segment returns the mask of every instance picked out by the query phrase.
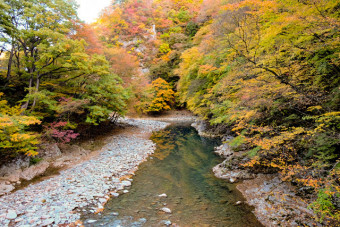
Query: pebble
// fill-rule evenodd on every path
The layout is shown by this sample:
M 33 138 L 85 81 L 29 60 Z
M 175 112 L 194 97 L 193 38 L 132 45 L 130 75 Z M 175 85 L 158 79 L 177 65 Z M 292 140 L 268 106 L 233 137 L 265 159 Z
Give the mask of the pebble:
M 126 134 L 114 135 L 106 145 L 101 149 L 101 153 L 96 157 L 92 159 L 76 165 L 72 168 L 61 171 L 59 175 L 38 183 L 30 185 L 22 189 L 1 197 L 0 200 L 0 214 L 6 215 L 0 219 L 0 226 L 7 226 L 9 221 L 16 219 L 16 226 L 31 226 L 56 225 L 66 225 L 74 222 L 80 219 L 80 213 L 72 211 L 77 208 L 81 210 L 92 204 L 97 204 L 95 211 L 99 208 L 104 208 L 101 204 L 107 201 L 106 195 L 110 194 L 115 197 L 120 195 L 115 192 L 109 192 L 115 190 L 122 190 L 126 187 L 131 186 L 132 179 L 128 179 L 121 182 L 119 179 L 125 175 L 135 171 L 140 163 L 144 161 L 156 148 L 154 143 L 150 140 L 135 136 L 138 134 L 143 134 L 162 129 L 170 124 L 159 121 L 139 119 L 121 119 L 120 122 L 134 126 L 136 135 Z M 124 193 L 130 192 L 127 190 L 123 190 Z M 16 218 L 19 213 L 21 218 Z M 96 220 L 88 220 L 92 223 Z
M 87 223 L 89 223 L 89 224 L 97 222 L 97 220 L 88 220 Z
M 160 209 L 162 211 L 166 213 L 167 213 L 171 214 L 172 212 L 169 208 L 165 207 L 164 207 Z
M 122 183 L 121 181 L 122 185 L 126 187 L 131 186 L 131 182 L 129 181 L 122 181 Z
M 161 197 L 166 198 L 167 196 L 167 194 L 164 193 L 157 196 L 159 197 L 163 198 Z
M 169 226 L 172 224 L 171 221 L 167 220 L 168 221 L 164 221 L 164 225 Z
M 115 197 L 118 197 L 119 195 L 119 193 L 112 192 L 111 195 Z
M 231 178 L 228 180 L 232 183 L 233 183 L 237 180 L 235 178 Z
M 239 201 L 238 201 L 234 204 L 239 205 L 243 202 Z
M 11 220 L 16 218 L 17 216 L 17 214 L 15 210 L 8 210 L 6 217 L 7 219 Z

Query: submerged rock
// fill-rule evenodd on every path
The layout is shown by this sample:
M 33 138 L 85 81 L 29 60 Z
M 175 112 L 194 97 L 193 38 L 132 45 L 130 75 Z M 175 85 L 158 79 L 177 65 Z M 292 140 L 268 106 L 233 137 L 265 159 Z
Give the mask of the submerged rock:
M 157 196 L 161 198 L 166 198 L 167 196 L 168 195 L 164 193 Z
M 168 207 L 164 207 L 160 209 L 162 211 L 166 213 L 172 214 L 170 213 L 172 213 L 171 209 L 167 208 Z
M 118 197 L 119 195 L 119 193 L 113 192 L 110 194 L 115 197 Z
M 163 224 L 167 226 L 169 226 L 173 223 L 169 220 L 165 220 L 161 221 L 161 224 Z

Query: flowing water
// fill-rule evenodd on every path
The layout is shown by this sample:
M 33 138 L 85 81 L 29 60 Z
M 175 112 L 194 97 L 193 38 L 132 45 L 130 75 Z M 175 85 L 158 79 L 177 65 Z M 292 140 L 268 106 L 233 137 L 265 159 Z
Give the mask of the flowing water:
M 153 134 L 152 139 L 157 145 L 155 153 L 148 161 L 142 164 L 134 177 L 132 186 L 128 193 L 112 199 L 106 204 L 104 212 L 99 215 L 86 215 L 82 218 L 87 226 L 165 226 L 165 220 L 180 226 L 220 226 L 251 227 L 262 226 L 251 212 L 251 208 L 243 204 L 235 206 L 236 202 L 243 199 L 235 186 L 215 177 L 212 172 L 212 167 L 223 161 L 212 150 L 219 143 L 215 140 L 200 137 L 193 127 L 182 125 L 173 125 L 161 131 Z M 165 207 L 171 209 L 172 213 L 168 214 L 159 210 Z M 86 224 L 89 219 L 98 220 L 92 224 Z M 157 196 L 164 193 L 168 196 L 165 199 Z

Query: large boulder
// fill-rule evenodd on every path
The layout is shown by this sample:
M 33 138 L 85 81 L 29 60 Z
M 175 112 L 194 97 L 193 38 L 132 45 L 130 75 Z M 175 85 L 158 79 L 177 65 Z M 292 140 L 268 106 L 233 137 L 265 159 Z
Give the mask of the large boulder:
M 11 175 L 15 172 L 24 168 L 26 168 L 29 166 L 29 162 L 30 158 L 26 156 L 22 156 L 20 155 L 10 162 L 5 164 L 0 167 L 0 177 L 3 177 Z
M 46 171 L 49 166 L 49 162 L 45 161 L 43 161 L 35 165 L 31 166 L 23 171 L 20 176 L 21 178 L 26 180 L 30 180 L 37 176 L 41 175 Z
M 57 143 L 51 143 L 49 144 L 43 144 L 39 150 L 39 157 L 41 157 L 45 159 L 49 158 L 53 158 L 61 156 L 61 151 Z
M 248 204 L 255 207 L 254 214 L 264 226 L 324 226 L 315 221 L 315 215 L 304 200 L 297 196 L 295 192 L 296 190 L 289 182 L 283 182 L 277 174 L 259 174 L 255 179 L 242 181 L 242 183 L 237 185 L 237 189 L 241 191 Z

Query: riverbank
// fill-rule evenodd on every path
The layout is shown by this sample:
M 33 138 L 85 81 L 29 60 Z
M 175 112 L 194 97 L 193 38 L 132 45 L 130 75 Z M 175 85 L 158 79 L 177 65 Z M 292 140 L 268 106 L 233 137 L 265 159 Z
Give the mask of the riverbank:
M 80 217 L 79 213 L 85 206 L 92 212 L 99 212 L 110 196 L 117 196 L 122 192 L 128 193 L 123 188 L 130 186 L 131 182 L 128 176 L 132 175 L 140 163 L 144 161 L 155 149 L 154 143 L 148 139 L 152 132 L 165 128 L 169 123 L 147 119 L 123 119 L 119 122 L 128 126 L 127 127 L 111 137 L 109 142 L 103 147 L 78 163 L 75 163 L 73 167 L 63 170 L 57 175 L 38 183 L 29 185 L 22 189 L 0 197 L 0 225 L 3 226 L 41 226 L 55 224 L 66 224 L 76 222 Z
M 213 168 L 213 171 L 216 177 L 227 180 L 231 183 L 237 184 L 236 188 L 243 194 L 245 201 L 242 201 L 255 208 L 253 212 L 259 221 L 265 226 L 323 226 L 315 220 L 315 214 L 308 207 L 308 203 L 298 196 L 298 190 L 289 183 L 281 180 L 279 174 L 259 174 L 251 172 L 239 165 L 247 156 L 246 152 L 242 151 L 236 152 L 226 143 L 234 137 L 225 135 L 228 130 L 221 126 L 213 127 L 206 122 L 197 120 L 192 126 L 196 128 L 201 136 L 214 137 L 220 137 L 224 143 L 220 146 L 215 148 L 215 153 L 225 159 L 223 162 Z

